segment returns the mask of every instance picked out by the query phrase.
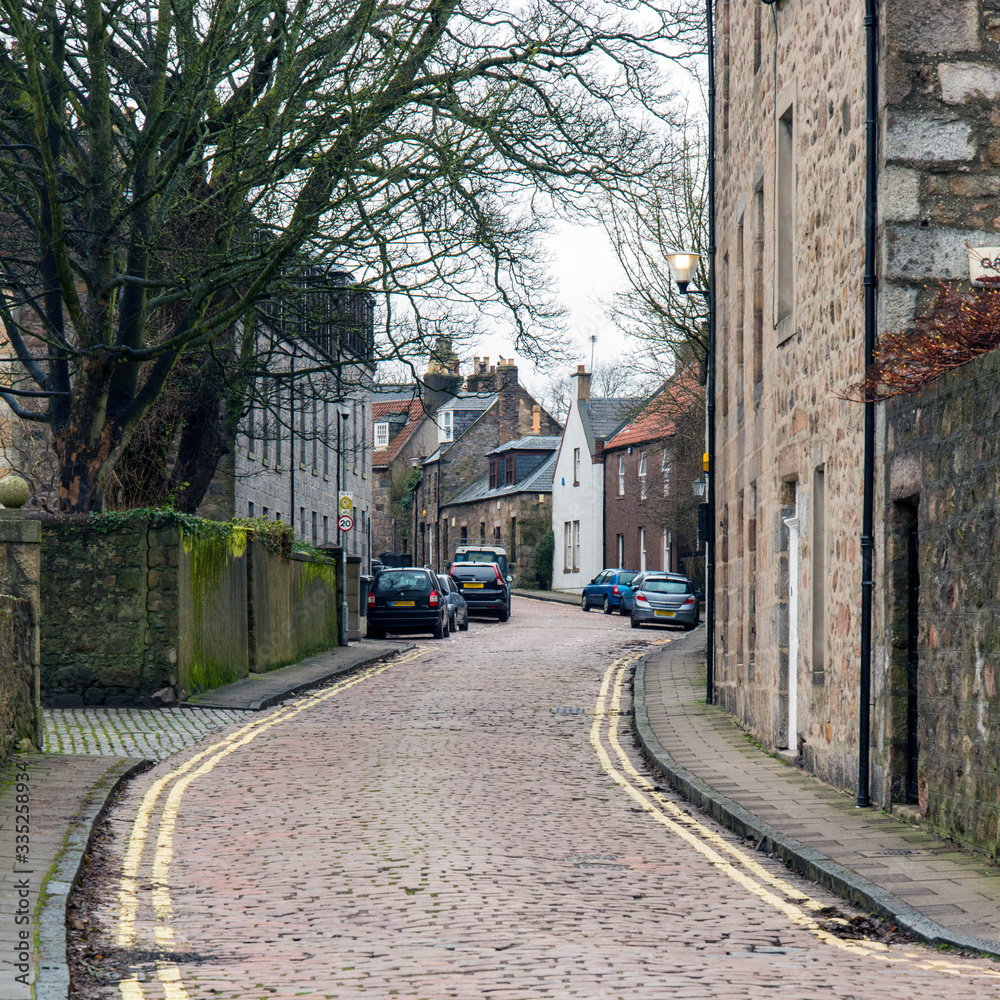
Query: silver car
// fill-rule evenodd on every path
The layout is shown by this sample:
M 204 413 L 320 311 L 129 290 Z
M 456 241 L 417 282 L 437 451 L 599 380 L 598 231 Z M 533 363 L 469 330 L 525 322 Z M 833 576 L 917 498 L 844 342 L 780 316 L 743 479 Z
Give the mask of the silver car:
M 699 602 L 690 580 L 682 575 L 662 573 L 647 573 L 632 595 L 631 626 L 637 628 L 643 624 L 682 626 L 687 632 L 699 624 Z

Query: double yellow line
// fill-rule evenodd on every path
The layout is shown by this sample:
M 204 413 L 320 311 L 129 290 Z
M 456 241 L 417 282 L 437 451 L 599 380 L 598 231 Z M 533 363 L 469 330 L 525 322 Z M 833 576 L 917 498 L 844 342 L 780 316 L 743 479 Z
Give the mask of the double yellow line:
M 172 900 L 169 885 L 170 868 L 173 858 L 173 837 L 183 797 L 190 785 L 213 770 L 215 766 L 271 729 L 394 667 L 426 655 L 427 650 L 417 649 L 359 672 L 340 682 L 229 733 L 155 781 L 144 795 L 133 823 L 119 881 L 119 901 L 116 942 L 120 948 L 132 947 L 136 937 L 136 923 L 140 905 L 140 873 L 157 807 L 165 790 L 172 785 L 160 809 L 149 877 L 150 901 L 156 917 L 154 932 L 157 944 L 164 950 L 172 949 L 174 940 Z M 165 1000 L 190 1000 L 181 978 L 178 966 L 173 961 L 160 961 L 156 970 Z M 145 993 L 136 975 L 118 983 L 123 1000 L 143 1000 Z
M 595 708 L 590 741 L 606 773 L 641 808 L 653 819 L 699 854 L 711 865 L 783 915 L 792 923 L 827 944 L 856 956 L 964 977 L 1000 979 L 1000 971 L 988 968 L 975 968 L 941 959 L 935 959 L 914 951 L 892 952 L 885 944 L 867 940 L 845 940 L 824 928 L 815 917 L 826 906 L 764 867 L 754 858 L 684 811 L 636 769 L 620 744 L 617 729 L 621 715 L 624 683 L 627 670 L 642 654 L 634 653 L 614 661 L 605 673 Z M 825 922 L 847 924 L 840 917 Z

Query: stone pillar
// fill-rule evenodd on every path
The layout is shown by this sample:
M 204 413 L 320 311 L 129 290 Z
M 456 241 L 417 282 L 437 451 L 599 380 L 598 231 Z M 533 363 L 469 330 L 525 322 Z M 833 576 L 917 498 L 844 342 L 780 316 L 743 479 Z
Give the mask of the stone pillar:
M 0 664 L 0 671 L 25 674 L 23 678 L 9 676 L 4 678 L 3 695 L 12 699 L 14 703 L 4 706 L 3 715 L 14 729 L 13 733 L 1 733 L 4 749 L 12 747 L 24 752 L 42 749 L 43 729 L 40 702 L 40 563 L 41 522 L 25 520 L 22 508 L 29 496 L 28 484 L 18 476 L 7 476 L 0 480 L 0 502 L 4 505 L 0 512 L 0 594 L 26 602 L 27 618 L 25 625 L 29 638 L 25 655 Z M 11 607 L 11 614 L 3 614 L 3 627 L 19 628 L 18 609 Z M 4 649 L 14 645 L 3 642 Z

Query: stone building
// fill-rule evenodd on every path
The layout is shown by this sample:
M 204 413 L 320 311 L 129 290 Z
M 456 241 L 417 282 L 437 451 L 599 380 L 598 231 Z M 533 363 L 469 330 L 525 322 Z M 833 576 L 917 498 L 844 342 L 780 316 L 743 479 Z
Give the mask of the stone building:
M 443 509 L 466 488 L 489 472 L 491 452 L 500 446 L 529 435 L 556 436 L 562 431 L 560 425 L 546 413 L 519 382 L 517 368 L 513 361 L 502 359 L 497 366 L 490 366 L 488 358 L 475 358 L 473 370 L 466 379 L 464 388 L 440 406 L 436 414 L 439 437 L 438 448 L 420 463 L 421 479 L 412 492 L 413 551 L 416 564 L 430 566 L 440 573 L 446 567 L 456 543 L 449 517 L 445 518 Z M 506 543 L 506 526 L 501 531 Z
M 507 550 L 508 566 L 515 587 L 536 586 L 539 582 L 533 567 L 534 547 L 551 526 L 551 493 L 556 450 L 560 440 L 558 436 L 535 433 L 501 445 L 488 453 L 489 471 L 473 481 L 450 501 L 441 505 L 440 512 L 442 526 L 441 549 L 446 564 L 456 545 L 479 541 L 488 544 L 504 544 Z M 537 404 L 533 409 L 540 425 L 541 408 Z
M 635 570 L 663 570 L 692 573 L 702 583 L 697 530 L 697 500 L 692 489 L 692 481 L 701 474 L 704 412 L 700 404 L 701 390 L 693 378 L 685 377 L 669 384 L 611 438 L 603 447 L 604 495 L 604 552 L 608 565 Z M 689 420 L 684 418 L 693 406 Z
M 310 301 L 312 312 L 304 330 L 298 317 L 285 323 L 279 314 L 261 326 L 259 354 L 270 359 L 271 376 L 263 378 L 257 389 L 258 402 L 245 417 L 197 512 L 203 516 L 224 520 L 234 517 L 261 517 L 289 524 L 300 540 L 316 546 L 344 544 L 348 555 L 360 556 L 366 568 L 371 555 L 372 470 L 371 393 L 373 371 L 374 300 L 368 293 L 352 290 L 353 276 L 346 272 L 333 272 L 325 277 L 324 295 L 314 292 Z M 353 528 L 345 533 L 338 530 L 338 491 L 352 493 Z
M 717 368 L 716 677 L 718 700 L 766 743 L 847 792 L 858 788 L 863 406 L 845 397 L 863 374 L 866 187 L 866 50 L 863 6 L 840 0 L 800 0 L 770 5 L 744 0 L 717 3 Z M 875 572 L 870 744 L 872 800 L 883 808 L 911 807 L 936 829 L 997 855 L 999 788 L 994 750 L 1000 735 L 994 673 L 1000 554 L 993 527 L 1000 391 L 996 358 L 990 357 L 916 395 L 877 405 Z M 968 247 L 1000 246 L 998 125 L 1000 12 L 990 0 L 885 0 L 879 5 L 878 72 L 877 333 L 904 331 L 933 307 L 934 283 L 968 281 Z

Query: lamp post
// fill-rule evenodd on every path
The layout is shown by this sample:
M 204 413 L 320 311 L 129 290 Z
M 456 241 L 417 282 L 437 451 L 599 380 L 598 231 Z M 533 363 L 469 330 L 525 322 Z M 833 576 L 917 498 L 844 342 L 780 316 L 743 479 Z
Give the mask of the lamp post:
M 700 258 L 699 254 L 691 252 L 672 252 L 665 255 L 671 275 L 682 295 L 699 294 L 706 297 L 708 305 L 708 338 L 706 392 L 706 452 L 704 464 L 707 484 L 700 480 L 693 484 L 697 496 L 707 496 L 706 555 L 706 582 L 705 587 L 707 635 L 706 642 L 706 704 L 712 704 L 714 700 L 715 563 L 715 420 L 715 289 L 714 266 L 714 172 L 712 164 L 714 144 L 711 138 L 714 121 L 714 75 L 710 69 L 709 218 L 708 290 L 689 287 Z M 709 31 L 711 39 L 711 7 L 709 3 Z M 711 64 L 711 45 L 710 41 L 710 68 Z
M 337 491 L 338 497 L 337 514 L 338 518 L 337 541 L 340 548 L 339 586 L 341 598 L 338 627 L 340 645 L 348 646 L 349 612 L 346 595 L 346 540 L 339 526 L 340 508 L 339 504 L 340 494 L 346 484 L 346 425 L 351 413 L 350 407 L 340 401 L 337 405 L 338 422 L 337 433 L 338 461 L 337 474 Z

